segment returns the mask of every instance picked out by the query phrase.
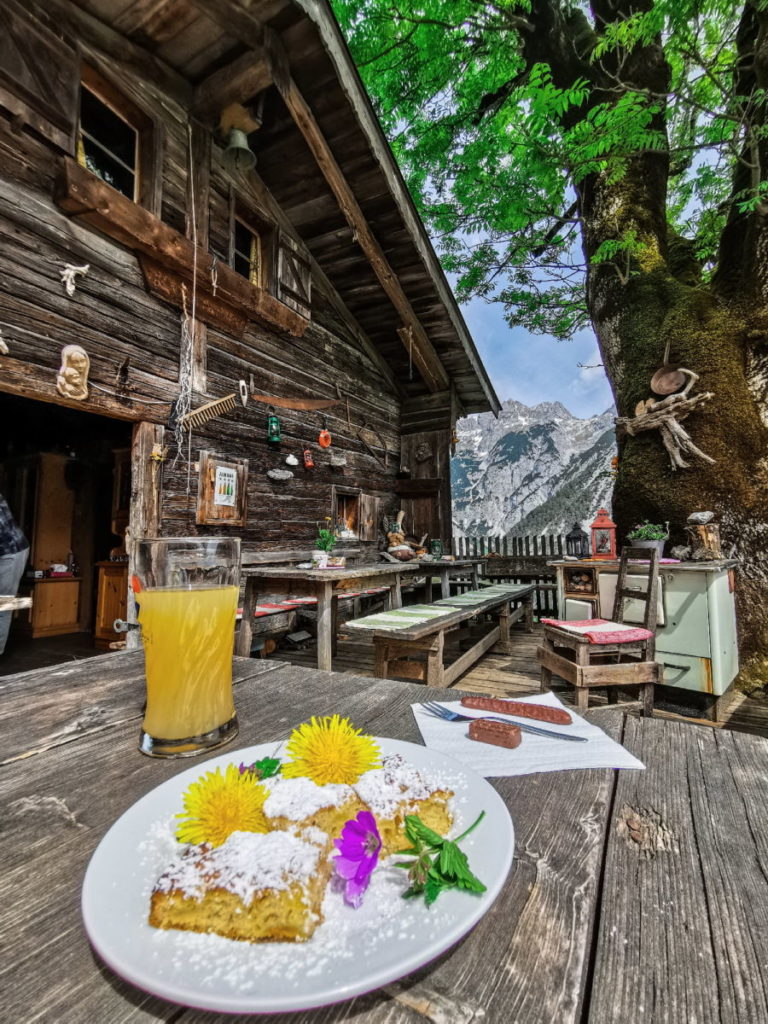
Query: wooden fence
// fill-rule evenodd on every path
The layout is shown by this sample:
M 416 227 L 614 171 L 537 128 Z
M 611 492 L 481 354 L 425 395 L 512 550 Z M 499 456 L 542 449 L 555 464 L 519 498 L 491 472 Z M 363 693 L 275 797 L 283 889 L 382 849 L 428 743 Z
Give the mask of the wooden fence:
M 556 599 L 555 570 L 547 565 L 548 561 L 562 558 L 565 551 L 565 538 L 561 535 L 543 535 L 539 536 L 508 537 L 489 536 L 453 538 L 453 552 L 456 557 L 466 557 L 489 556 L 485 573 L 489 579 L 521 583 L 533 583 L 536 588 L 534 599 L 534 611 L 537 618 L 556 617 L 558 612 Z
M 470 557 L 492 553 L 504 557 L 526 559 L 540 559 L 544 561 L 562 557 L 565 551 L 565 538 L 561 535 L 542 535 L 540 536 L 506 537 L 498 536 L 462 537 L 453 539 L 453 553 L 458 557 Z

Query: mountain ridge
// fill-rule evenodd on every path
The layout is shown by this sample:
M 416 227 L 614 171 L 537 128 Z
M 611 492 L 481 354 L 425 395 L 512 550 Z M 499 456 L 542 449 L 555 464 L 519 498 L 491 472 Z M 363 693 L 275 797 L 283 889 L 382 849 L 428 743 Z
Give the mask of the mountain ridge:
M 489 413 L 476 414 L 457 422 L 458 451 L 451 461 L 454 535 L 459 536 L 510 536 L 568 532 L 576 520 L 587 526 L 601 506 L 609 507 L 613 481 L 611 461 L 616 453 L 613 408 L 587 418 L 576 417 L 559 401 L 539 403 L 532 407 L 511 398 L 503 402 L 498 418 Z

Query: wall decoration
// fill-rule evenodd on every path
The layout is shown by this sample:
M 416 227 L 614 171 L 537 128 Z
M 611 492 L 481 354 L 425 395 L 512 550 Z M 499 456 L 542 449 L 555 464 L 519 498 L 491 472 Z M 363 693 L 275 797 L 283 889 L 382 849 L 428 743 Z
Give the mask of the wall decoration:
M 246 407 L 249 399 L 249 395 L 248 386 L 245 380 L 240 379 L 238 383 L 240 400 L 243 407 Z
M 233 392 L 231 394 L 204 404 L 197 409 L 189 412 L 182 416 L 180 422 L 185 429 L 190 430 L 199 428 L 214 418 L 227 412 L 235 411 L 237 394 Z
M 56 382 L 56 389 L 62 396 L 79 401 L 85 400 L 88 396 L 88 377 L 90 365 L 90 360 L 86 350 L 77 344 L 63 346 L 61 354 L 61 365 L 58 372 Z
M 282 482 L 293 478 L 294 474 L 290 470 L 276 469 L 269 469 L 266 474 L 269 479 Z
M 296 466 L 300 463 L 297 457 L 291 453 L 285 458 L 285 463 L 290 466 Z
M 634 418 L 620 417 L 615 420 L 617 429 L 633 436 L 647 430 L 658 429 L 663 443 L 669 455 L 673 470 L 690 467 L 690 463 L 685 460 L 684 455 L 695 456 L 712 465 L 715 460 L 697 447 L 687 432 L 681 425 L 681 421 L 701 405 L 714 397 L 713 393 L 708 392 L 689 397 L 689 393 L 699 378 L 698 374 L 679 366 L 673 372 L 688 380 L 683 390 L 658 401 L 651 399 L 637 405 Z M 655 388 L 661 388 L 666 381 L 660 381 L 656 380 Z
M 227 506 L 234 507 L 236 504 L 237 492 L 237 474 L 234 468 L 221 465 L 217 465 L 215 469 L 214 488 L 214 504 L 218 506 Z
M 0 328 L 0 355 L 9 355 L 9 349 L 7 344 L 3 337 L 2 331 Z
M 422 442 L 417 445 L 414 454 L 414 456 L 417 462 L 421 463 L 426 461 L 432 457 L 433 451 L 429 444 Z
M 76 288 L 76 276 L 84 276 L 89 272 L 90 266 L 89 264 L 78 266 L 67 263 L 61 271 L 61 281 L 68 296 L 73 298 Z
M 325 421 L 323 421 L 323 426 L 318 437 L 318 443 L 323 449 L 330 447 L 332 443 L 332 438 L 330 433 L 327 428 Z
M 343 453 L 334 452 L 330 457 L 329 463 L 332 468 L 339 469 L 344 468 L 347 463 L 347 456 Z
M 281 440 L 281 427 L 279 417 L 276 415 L 274 407 L 270 406 L 268 409 L 268 414 L 266 418 L 267 443 L 275 445 L 279 445 Z
M 303 454 L 304 469 L 310 469 L 314 468 L 314 463 L 311 451 L 309 448 L 305 448 Z
M 207 451 L 199 451 L 199 471 L 196 521 L 197 525 L 220 525 L 245 526 L 247 510 L 247 489 L 248 461 L 243 459 L 222 459 Z

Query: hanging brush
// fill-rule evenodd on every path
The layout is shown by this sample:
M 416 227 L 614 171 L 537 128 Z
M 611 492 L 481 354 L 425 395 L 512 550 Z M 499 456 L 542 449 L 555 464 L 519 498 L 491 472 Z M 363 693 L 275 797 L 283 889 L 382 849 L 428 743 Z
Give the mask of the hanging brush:
M 185 429 L 200 428 L 215 417 L 235 410 L 239 395 L 235 392 L 221 398 L 207 403 L 181 417 L 181 424 Z

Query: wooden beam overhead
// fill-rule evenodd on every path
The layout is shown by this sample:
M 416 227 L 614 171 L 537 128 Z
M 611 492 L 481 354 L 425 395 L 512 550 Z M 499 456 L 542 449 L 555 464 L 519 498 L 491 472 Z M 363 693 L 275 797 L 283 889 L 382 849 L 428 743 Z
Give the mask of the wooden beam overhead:
M 113 59 L 119 67 L 125 67 L 134 71 L 154 84 L 183 107 L 189 107 L 193 94 L 192 87 L 187 80 L 167 64 L 133 41 L 70 0 L 46 0 L 45 7 L 47 13 L 59 15 L 63 28 L 69 27 L 71 32 L 89 46 Z
M 265 27 L 235 0 L 191 0 L 201 12 L 254 47 L 262 44 L 266 47 L 271 64 L 272 78 L 295 123 L 301 132 L 355 237 L 383 289 L 401 318 L 406 331 L 398 333 L 416 369 L 431 392 L 448 389 L 448 375 L 407 297 L 396 274 L 371 230 L 367 220 L 310 108 L 290 73 L 288 58 L 276 34 Z
M 233 103 L 244 103 L 270 85 L 272 80 L 270 64 L 267 59 L 266 51 L 261 47 L 257 49 L 251 49 L 228 65 L 214 72 L 195 88 L 192 113 L 201 120 L 211 123 L 218 121 L 218 117 L 223 109 Z

